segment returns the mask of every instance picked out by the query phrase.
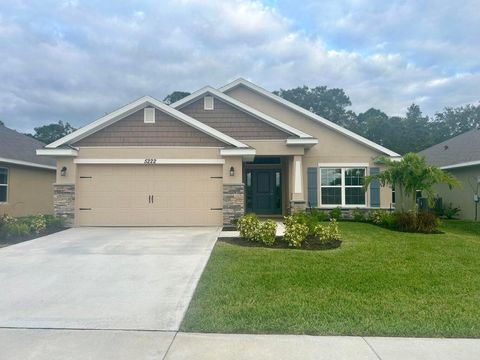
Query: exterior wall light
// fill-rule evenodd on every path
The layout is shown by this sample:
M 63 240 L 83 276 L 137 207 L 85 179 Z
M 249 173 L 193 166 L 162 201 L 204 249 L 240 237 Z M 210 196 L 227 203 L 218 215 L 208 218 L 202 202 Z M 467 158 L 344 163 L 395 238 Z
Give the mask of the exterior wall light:
M 230 176 L 234 176 L 235 174 L 235 170 L 233 166 L 231 166 L 230 169 Z
M 61 177 L 62 176 L 66 176 L 67 168 L 68 167 L 63 166 L 60 172 Z

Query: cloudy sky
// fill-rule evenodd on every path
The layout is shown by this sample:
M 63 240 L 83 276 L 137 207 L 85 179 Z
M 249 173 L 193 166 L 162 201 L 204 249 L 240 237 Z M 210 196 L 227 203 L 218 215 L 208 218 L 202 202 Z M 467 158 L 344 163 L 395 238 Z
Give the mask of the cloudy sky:
M 75 126 L 81 126 L 130 101 L 147 94 L 161 99 L 173 90 L 193 91 L 205 85 L 220 86 L 238 77 L 244 77 L 270 90 L 293 87 L 304 84 L 311 86 L 324 85 L 343 88 L 351 98 L 353 111 L 360 112 L 376 106 L 391 115 L 404 114 L 406 107 L 413 102 L 418 103 L 426 114 L 432 114 L 443 107 L 477 103 L 480 99 L 480 13 L 478 0 L 397 1 L 327 0 L 318 1 L 278 0 L 253 1 L 199 0 L 164 1 L 154 0 L 91 1 L 73 0 L 11 0 L 0 2 L 0 118 L 7 126 L 23 131 L 30 131 L 36 126 L 60 120 L 69 121 Z

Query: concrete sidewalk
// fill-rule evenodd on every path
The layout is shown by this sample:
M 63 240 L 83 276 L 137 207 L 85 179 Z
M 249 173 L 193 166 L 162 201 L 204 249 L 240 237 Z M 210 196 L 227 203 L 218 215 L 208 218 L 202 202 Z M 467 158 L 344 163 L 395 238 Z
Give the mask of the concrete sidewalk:
M 480 339 L 440 339 L 418 338 L 345 337 L 323 336 L 213 334 L 180 333 L 157 331 L 82 330 L 32 329 L 0 329 L 1 359 L 32 359 L 45 360 L 68 359 L 72 360 L 89 359 L 121 359 L 210 360 L 277 360 L 281 359 L 324 360 L 418 360 L 476 360 L 480 358 Z
M 257 359 L 268 360 L 281 359 L 324 360 L 329 359 L 342 360 L 395 360 L 403 359 L 414 360 L 418 359 L 447 360 L 476 360 L 480 358 L 480 339 L 436 339 L 414 338 L 401 338 L 322 336 L 269 335 L 204 334 L 178 333 L 175 338 L 169 350 L 165 359 L 170 360 L 191 359 L 204 360 L 230 360 L 250 360 Z

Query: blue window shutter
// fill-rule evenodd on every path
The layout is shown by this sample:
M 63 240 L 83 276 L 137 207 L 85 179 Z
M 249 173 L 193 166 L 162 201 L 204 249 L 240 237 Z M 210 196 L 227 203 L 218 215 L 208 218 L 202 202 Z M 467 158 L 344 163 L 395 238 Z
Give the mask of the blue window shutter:
M 316 167 L 309 167 L 307 170 L 307 175 L 308 175 L 307 179 L 308 197 L 308 202 L 310 207 L 317 207 L 317 171 L 318 171 Z
M 370 206 L 373 207 L 380 207 L 380 184 L 378 180 L 375 180 L 370 183 Z M 370 170 L 370 175 L 375 175 L 379 173 L 380 169 L 377 167 L 372 167 L 368 170 Z

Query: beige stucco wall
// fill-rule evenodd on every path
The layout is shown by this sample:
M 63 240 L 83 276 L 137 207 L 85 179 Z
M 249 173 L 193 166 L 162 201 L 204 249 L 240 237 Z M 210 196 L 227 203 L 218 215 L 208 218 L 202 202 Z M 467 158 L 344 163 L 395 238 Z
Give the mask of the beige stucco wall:
M 74 160 L 89 159 L 143 159 L 147 158 L 164 159 L 222 159 L 226 162 L 223 166 L 223 179 L 225 184 L 242 184 L 242 157 L 238 156 L 230 156 L 223 158 L 219 152 L 219 148 L 209 147 L 112 147 L 83 147 L 79 149 L 78 157 L 57 157 L 57 167 L 56 184 L 75 184 L 78 166 Z M 67 168 L 66 176 L 61 176 L 60 172 L 63 166 Z M 230 177 L 230 167 L 233 166 L 235 171 L 235 175 Z
M 319 140 L 318 144 L 310 148 L 305 150 L 302 167 L 303 173 L 303 182 L 304 194 L 306 194 L 307 184 L 307 167 L 316 167 L 320 163 L 367 163 L 371 166 L 377 166 L 374 161 L 378 156 L 384 155 L 376 150 L 356 141 L 349 137 L 327 127 L 320 123 L 244 87 L 240 86 L 227 92 L 228 95 L 253 107 L 260 111 L 313 136 Z M 389 208 L 391 204 L 391 188 L 381 188 L 381 208 Z M 369 206 L 369 194 L 367 194 L 367 206 Z M 289 184 L 293 184 L 292 180 Z
M 159 158 L 166 159 L 170 158 L 175 159 L 182 159 L 186 158 L 197 159 L 220 159 L 219 148 L 215 147 L 175 147 L 170 147 L 84 147 L 80 148 L 77 159 L 99 159 L 103 158 L 108 159 L 128 159 Z
M 223 166 L 223 184 L 236 185 L 243 183 L 243 175 L 242 171 L 243 167 L 242 161 L 242 157 L 236 156 L 230 157 L 225 157 L 225 163 Z M 230 176 L 230 169 L 233 165 L 234 171 L 234 176 Z
M 467 167 L 449 170 L 449 172 L 457 178 L 461 182 L 462 186 L 461 188 L 455 188 L 451 190 L 447 186 L 443 185 L 437 187 L 438 194 L 443 200 L 443 204 L 447 205 L 451 203 L 453 207 L 459 207 L 461 211 L 458 217 L 462 219 L 474 220 L 475 214 L 475 204 L 473 200 L 473 197 L 477 189 L 478 180 L 480 177 L 480 166 L 474 166 L 470 167 Z M 478 204 L 478 215 L 477 219 L 480 219 L 480 204 Z M 480 189 L 480 185 L 479 184 L 478 189 Z
M 51 170 L 0 163 L 0 167 L 5 167 L 9 169 L 8 178 L 8 199 L 7 203 L 0 203 L 0 215 L 6 214 L 16 217 L 43 214 L 53 214 L 53 184 L 55 180 L 55 172 Z
M 256 149 L 256 156 L 274 156 L 297 155 L 304 155 L 305 151 L 303 145 L 286 145 L 285 140 L 266 140 L 262 141 L 258 140 L 245 140 L 244 143 Z
M 76 172 L 77 166 L 74 162 L 74 159 L 144 159 L 148 158 L 165 159 L 221 159 L 218 148 L 212 147 L 159 147 L 120 147 L 81 147 L 77 157 L 57 157 L 57 168 L 56 183 L 61 184 L 74 184 L 76 181 Z M 68 169 L 65 176 L 60 176 L 60 169 L 64 166 Z
M 57 184 L 74 184 L 76 180 L 76 167 L 73 161 L 73 157 L 60 157 L 56 159 L 57 162 L 56 181 Z M 65 176 L 61 176 L 61 169 L 66 166 L 66 171 Z

